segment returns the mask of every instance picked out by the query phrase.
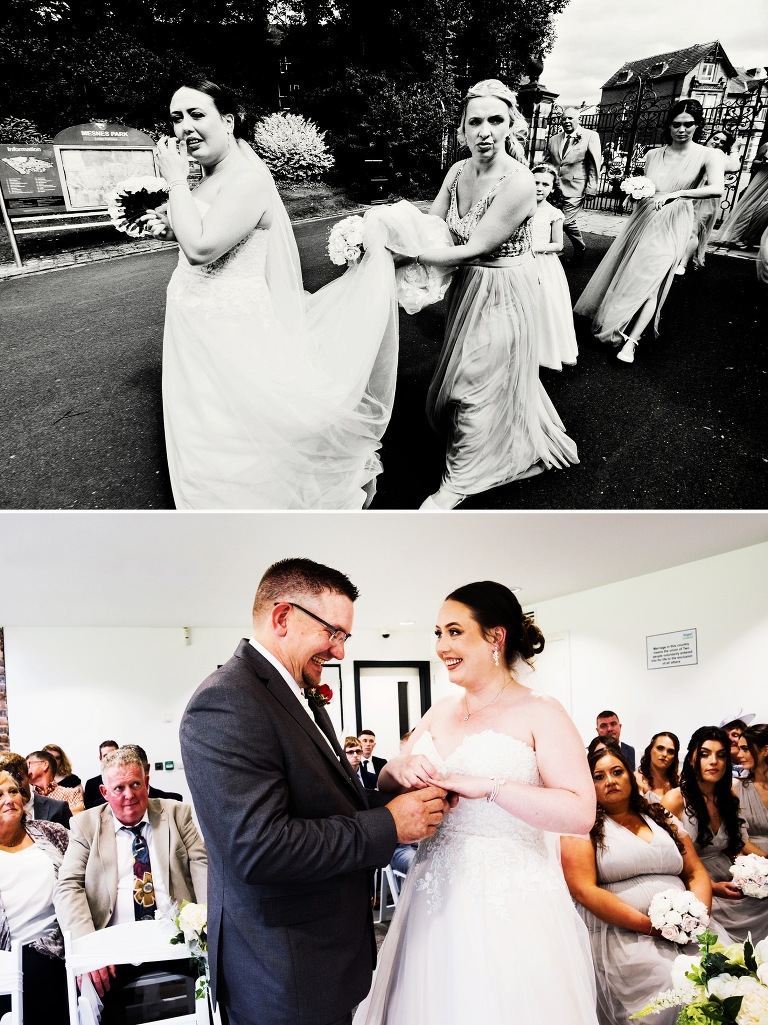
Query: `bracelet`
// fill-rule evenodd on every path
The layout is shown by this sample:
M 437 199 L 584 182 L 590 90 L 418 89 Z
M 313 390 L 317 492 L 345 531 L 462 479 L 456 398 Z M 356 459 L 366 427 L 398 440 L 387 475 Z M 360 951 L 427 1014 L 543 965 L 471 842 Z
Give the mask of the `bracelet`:
M 486 801 L 489 803 L 495 802 L 501 787 L 506 784 L 506 779 L 491 776 L 490 779 L 492 785 L 489 793 L 486 797 Z
M 187 178 L 177 178 L 169 182 L 167 187 L 169 193 L 175 187 L 180 185 L 187 184 Z

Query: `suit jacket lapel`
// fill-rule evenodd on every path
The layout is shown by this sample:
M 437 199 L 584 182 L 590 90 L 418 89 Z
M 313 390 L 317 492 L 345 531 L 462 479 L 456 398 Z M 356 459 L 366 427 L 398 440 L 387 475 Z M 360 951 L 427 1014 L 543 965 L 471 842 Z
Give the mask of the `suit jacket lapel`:
M 101 864 L 103 876 L 109 891 L 110 906 L 115 909 L 117 900 L 118 878 L 118 868 L 117 847 L 115 833 L 115 821 L 110 806 L 105 803 L 100 816 L 100 828 L 96 839 L 97 849 L 97 855 Z
M 170 898 L 175 900 L 172 888 L 170 876 L 170 831 L 167 813 L 163 806 L 156 803 L 156 799 L 151 799 L 148 806 L 148 817 L 152 830 L 152 838 L 155 853 L 159 860 L 159 867 L 161 878 L 165 881 Z

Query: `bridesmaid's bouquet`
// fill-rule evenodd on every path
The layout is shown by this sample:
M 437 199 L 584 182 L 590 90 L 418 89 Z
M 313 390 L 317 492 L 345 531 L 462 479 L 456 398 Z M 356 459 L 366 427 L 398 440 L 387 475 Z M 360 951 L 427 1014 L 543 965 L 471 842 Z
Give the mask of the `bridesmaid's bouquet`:
M 635 200 L 639 200 L 652 197 L 656 192 L 656 186 L 649 178 L 640 175 L 628 177 L 621 182 L 620 188 Z
M 768 859 L 755 854 L 739 855 L 730 869 L 734 884 L 747 896 L 755 897 L 761 899 L 768 897 Z
M 118 183 L 115 189 L 107 197 L 107 208 L 112 222 L 117 229 L 133 237 L 152 236 L 156 234 L 139 220 L 140 216 L 155 210 L 166 202 L 168 197 L 168 187 L 164 178 L 151 176 L 135 176 Z
M 658 1013 L 668 1008 L 680 1007 L 677 1025 L 764 1025 L 768 1020 L 768 938 L 754 945 L 749 940 L 726 947 L 718 943 L 716 934 L 706 931 L 699 938 L 700 956 L 677 955 L 671 970 L 672 988 L 656 995 L 647 1006 L 630 1016 L 635 1019 Z
M 663 938 L 673 943 L 685 945 L 693 941 L 699 933 L 703 932 L 709 922 L 709 916 L 706 907 L 692 892 L 685 890 L 669 889 L 656 894 L 651 901 L 648 911 L 652 926 L 660 931 Z
M 363 254 L 363 230 L 364 222 L 362 216 L 353 215 L 345 218 L 333 225 L 330 231 L 327 250 L 332 263 L 341 266 L 345 264 L 350 265 L 359 261 Z

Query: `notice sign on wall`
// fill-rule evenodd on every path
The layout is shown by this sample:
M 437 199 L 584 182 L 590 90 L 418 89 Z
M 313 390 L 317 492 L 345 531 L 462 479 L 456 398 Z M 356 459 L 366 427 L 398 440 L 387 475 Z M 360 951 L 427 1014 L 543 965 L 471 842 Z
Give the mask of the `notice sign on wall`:
M 648 670 L 698 664 L 696 629 L 691 629 L 657 635 L 651 635 L 646 638 L 647 657 L 647 666 Z

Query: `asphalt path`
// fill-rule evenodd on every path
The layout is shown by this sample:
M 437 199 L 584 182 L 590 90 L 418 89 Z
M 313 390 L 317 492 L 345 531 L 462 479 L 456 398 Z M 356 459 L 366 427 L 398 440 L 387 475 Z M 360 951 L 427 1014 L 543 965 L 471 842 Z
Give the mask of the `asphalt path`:
M 766 421 L 768 290 L 758 286 L 753 262 L 710 255 L 706 269 L 676 281 L 663 311 L 660 338 L 641 343 L 634 365 L 620 364 L 579 325 L 580 356 L 577 367 L 541 372 L 542 381 L 579 449 L 580 464 L 563 471 L 552 471 L 470 498 L 463 509 L 763 509 L 768 503 L 768 444 Z M 160 384 L 165 287 L 176 261 L 176 253 L 167 251 L 8 280 L 0 284 L 1 406 L 0 509 L 173 509 L 165 461 Z M 431 433 L 424 414 L 425 393 L 441 347 L 444 312 L 442 303 L 412 318 L 401 312 L 401 342 L 397 398 L 382 452 L 384 466 L 373 508 L 410 510 L 439 485 L 445 441 Z M 298 223 L 295 228 L 308 290 L 314 291 L 340 271 L 328 262 L 324 247 L 331 219 Z M 585 264 L 567 271 L 572 294 L 578 297 L 611 239 L 587 235 L 590 247 Z

